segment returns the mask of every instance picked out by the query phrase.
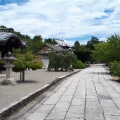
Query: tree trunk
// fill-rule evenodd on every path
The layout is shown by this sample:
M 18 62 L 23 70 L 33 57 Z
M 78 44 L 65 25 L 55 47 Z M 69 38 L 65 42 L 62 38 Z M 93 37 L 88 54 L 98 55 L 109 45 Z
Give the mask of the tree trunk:
M 24 82 L 25 80 L 25 73 L 26 72 L 22 71 L 20 73 L 20 81 Z

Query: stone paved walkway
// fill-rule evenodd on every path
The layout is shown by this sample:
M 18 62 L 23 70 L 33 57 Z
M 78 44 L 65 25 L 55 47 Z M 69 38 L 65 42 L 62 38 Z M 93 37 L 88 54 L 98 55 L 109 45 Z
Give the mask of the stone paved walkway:
M 68 78 L 58 86 L 41 101 L 23 115 L 19 120 L 120 120 L 120 84 L 111 80 L 111 77 L 101 65 L 94 65 Z
M 19 73 L 17 73 L 13 74 L 14 79 L 17 81 L 18 81 L 18 84 L 16 85 L 10 86 L 12 85 L 0 85 L 0 110 L 3 109 L 8 106 L 14 102 L 19 101 L 22 97 L 26 96 L 31 93 L 32 93 L 37 90 L 41 88 L 47 84 L 51 83 L 53 81 L 57 78 L 59 77 L 66 76 L 73 73 L 73 72 L 49 72 L 45 69 L 40 69 L 38 70 L 31 70 L 25 71 L 25 82 L 19 82 L 20 81 L 20 77 Z M 5 74 L 0 74 L 0 82 L 5 79 Z M 75 69 L 74 72 L 77 72 L 79 70 Z

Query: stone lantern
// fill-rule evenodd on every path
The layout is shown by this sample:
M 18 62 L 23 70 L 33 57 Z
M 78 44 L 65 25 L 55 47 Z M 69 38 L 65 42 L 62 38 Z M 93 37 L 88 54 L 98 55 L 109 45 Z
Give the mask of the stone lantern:
M 10 52 L 6 53 L 8 54 L 2 59 L 5 61 L 5 65 L 4 66 L 6 69 L 6 79 L 1 82 L 3 84 L 12 84 L 10 85 L 16 84 L 16 82 L 12 76 L 12 68 L 14 67 L 13 62 L 13 61 L 18 60 L 10 54 L 12 53 Z

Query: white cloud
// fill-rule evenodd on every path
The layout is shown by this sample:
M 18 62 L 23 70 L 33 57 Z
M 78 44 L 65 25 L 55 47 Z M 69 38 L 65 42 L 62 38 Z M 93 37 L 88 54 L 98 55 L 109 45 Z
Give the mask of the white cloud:
M 28 34 L 28 35 L 32 36 L 40 34 L 44 37 L 55 37 L 59 38 L 63 36 L 67 38 L 72 37 L 78 37 L 88 35 L 92 35 L 96 36 L 98 34 L 102 35 L 103 34 L 105 35 L 100 38 L 104 37 L 104 38 L 110 35 L 115 33 L 119 33 L 120 29 L 120 11 L 119 7 L 120 5 L 120 1 L 116 0 L 98 0 L 100 1 L 92 0 L 30 0 L 22 5 L 18 5 L 15 3 L 4 5 L 0 5 L 0 24 L 5 26 L 14 28 L 17 31 L 19 31 L 24 34 Z M 108 10 L 110 9 L 114 9 L 114 11 L 110 13 L 104 12 L 106 10 L 110 11 Z

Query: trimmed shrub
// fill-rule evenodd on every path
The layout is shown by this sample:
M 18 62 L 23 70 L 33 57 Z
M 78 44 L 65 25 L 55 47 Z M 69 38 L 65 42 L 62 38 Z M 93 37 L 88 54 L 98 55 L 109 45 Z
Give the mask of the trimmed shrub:
M 77 58 L 75 54 L 71 53 L 63 52 L 65 53 L 58 53 L 53 52 L 49 53 L 49 61 L 48 70 L 51 71 L 52 70 L 57 71 L 61 70 L 59 71 L 67 71 L 69 69 L 70 65 L 71 65 L 76 62 Z
M 33 70 L 41 69 L 43 65 L 42 61 L 38 60 L 33 60 L 35 61 L 28 62 L 27 66 L 29 67 L 27 68 L 31 68 Z
M 73 64 L 74 69 L 84 69 L 86 67 L 84 63 L 80 60 L 77 60 L 75 64 Z
M 24 71 L 24 70 L 28 68 L 29 70 L 31 68 L 33 70 L 40 69 L 43 67 L 43 63 L 40 59 L 40 56 L 35 56 L 30 53 L 25 53 L 27 54 L 20 54 L 16 55 L 17 59 L 18 60 L 13 62 L 14 64 L 14 68 L 12 69 L 16 72 Z

